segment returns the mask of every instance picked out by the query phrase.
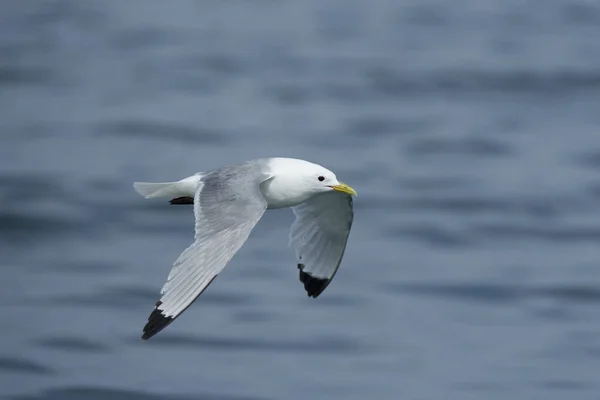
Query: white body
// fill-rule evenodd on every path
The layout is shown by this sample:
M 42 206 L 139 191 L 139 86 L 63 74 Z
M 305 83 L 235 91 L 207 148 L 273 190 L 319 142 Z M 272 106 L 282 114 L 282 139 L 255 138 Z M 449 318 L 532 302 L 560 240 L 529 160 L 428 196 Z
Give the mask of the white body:
M 268 162 L 270 170 L 278 172 L 260 186 L 261 191 L 266 201 L 268 209 L 273 209 L 297 206 L 321 191 L 321 186 L 326 187 L 340 184 L 335 174 L 322 166 L 304 160 L 289 158 L 271 158 Z M 147 198 L 174 197 L 189 197 L 193 198 L 200 182 L 205 173 L 201 172 L 174 182 L 152 183 L 138 182 L 134 183 L 134 187 L 138 193 Z M 310 186 L 318 176 L 322 176 L 326 179 L 320 182 L 315 191 L 306 190 L 307 185 Z M 299 175 L 298 171 L 306 171 L 306 174 Z

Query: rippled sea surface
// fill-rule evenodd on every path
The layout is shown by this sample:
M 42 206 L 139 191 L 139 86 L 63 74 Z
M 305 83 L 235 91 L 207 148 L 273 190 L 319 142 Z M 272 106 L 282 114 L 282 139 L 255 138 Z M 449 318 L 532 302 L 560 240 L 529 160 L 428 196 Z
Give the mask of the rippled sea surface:
M 514 1 L 369 0 L 305 1 L 70 1 L 1 1 L 0 10 L 0 398 L 17 400 L 130 399 L 600 399 L 600 4 L 582 0 Z M 140 340 L 141 331 L 174 259 L 193 241 L 192 209 L 144 199 L 133 192 L 132 181 L 170 181 L 221 165 L 266 156 L 301 157 L 327 166 L 358 191 L 353 229 L 341 270 L 318 300 L 306 297 L 286 238 L 293 217 L 289 210 L 269 211 L 228 268 L 181 318 L 147 343 Z

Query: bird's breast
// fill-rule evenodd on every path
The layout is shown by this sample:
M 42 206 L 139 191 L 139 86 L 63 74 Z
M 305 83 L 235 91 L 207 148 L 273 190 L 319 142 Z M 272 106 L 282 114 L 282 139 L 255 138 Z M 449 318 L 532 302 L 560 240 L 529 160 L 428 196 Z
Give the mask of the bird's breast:
M 279 180 L 277 178 L 264 182 L 261 186 L 261 190 L 269 209 L 273 209 L 291 207 L 298 205 L 306 201 L 311 195 L 299 190 L 297 186 L 287 182 L 284 180 Z

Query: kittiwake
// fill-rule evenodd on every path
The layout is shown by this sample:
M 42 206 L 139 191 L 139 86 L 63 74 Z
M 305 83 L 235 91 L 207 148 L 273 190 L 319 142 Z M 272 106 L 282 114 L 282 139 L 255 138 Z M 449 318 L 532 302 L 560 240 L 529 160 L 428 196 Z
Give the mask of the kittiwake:
M 138 193 L 146 198 L 171 197 L 171 204 L 193 204 L 195 219 L 195 240 L 176 260 L 161 291 L 161 297 L 150 314 L 143 331 L 142 339 L 147 340 L 169 325 L 191 305 L 219 274 L 245 242 L 254 227 L 267 209 L 291 207 L 296 217 L 290 229 L 289 245 L 295 249 L 300 280 L 309 296 L 315 298 L 319 296 L 332 280 L 340 265 L 346 246 L 353 220 L 353 198 L 356 194 L 354 189 L 338 180 L 333 172 L 318 164 L 298 159 L 277 157 L 258 159 L 218 168 L 208 172 L 201 172 L 175 182 L 151 183 L 135 182 L 133 186 Z

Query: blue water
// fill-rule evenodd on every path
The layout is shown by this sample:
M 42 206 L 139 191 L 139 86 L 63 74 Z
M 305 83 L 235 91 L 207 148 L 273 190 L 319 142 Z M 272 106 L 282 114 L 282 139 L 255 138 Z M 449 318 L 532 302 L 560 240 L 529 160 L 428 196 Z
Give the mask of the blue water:
M 513 399 L 600 399 L 600 4 L 584 0 L 514 1 L 368 0 L 306 1 L 157 1 L 141 0 L 89 2 L 75 1 L 3 1 L 0 7 L 0 398 L 25 400 L 117 399 Z M 358 191 L 353 229 L 341 270 L 318 300 L 306 297 L 286 237 L 293 217 L 289 210 L 268 212 L 228 268 L 181 318 L 147 343 L 140 340 L 141 330 L 173 261 L 193 239 L 191 209 L 143 199 L 132 190 L 132 182 L 174 180 L 221 165 L 266 156 L 300 157 L 325 165 Z

